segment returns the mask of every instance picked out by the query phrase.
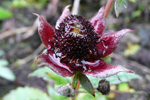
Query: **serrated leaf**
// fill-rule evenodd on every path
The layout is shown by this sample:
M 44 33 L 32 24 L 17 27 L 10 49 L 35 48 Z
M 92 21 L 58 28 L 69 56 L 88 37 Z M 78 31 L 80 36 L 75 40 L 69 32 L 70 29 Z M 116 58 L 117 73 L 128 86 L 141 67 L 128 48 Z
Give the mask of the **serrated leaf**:
M 8 80 L 13 81 L 15 80 L 15 76 L 13 72 L 7 67 L 5 66 L 8 66 L 8 61 L 3 59 L 0 59 L 0 77 L 1 77 Z
M 50 98 L 46 93 L 35 88 L 27 87 L 18 87 L 17 89 L 9 91 L 11 92 L 9 93 L 5 96 L 4 95 L 3 100 L 52 100 Z
M 55 90 L 52 86 L 48 85 L 47 87 L 48 91 L 48 93 L 50 96 L 52 100 L 69 100 L 69 98 L 67 97 L 62 96 L 57 94 Z
M 13 14 L 9 11 L 1 7 L 0 8 L 0 20 L 5 20 L 3 19 L 11 18 Z
M 42 78 L 47 81 L 52 81 L 52 80 L 57 84 L 55 85 L 65 84 L 69 83 L 71 80 L 71 79 L 67 77 L 68 78 L 65 78 L 61 76 L 60 76 L 55 73 L 50 69 L 47 67 L 41 67 L 37 69 L 33 72 L 29 74 L 29 77 L 34 76 L 34 77 L 38 77 Z
M 94 88 L 93 87 L 90 81 L 87 76 L 81 73 L 78 73 L 78 75 L 80 83 L 85 90 L 87 90 L 87 92 L 94 96 L 95 96 Z
M 78 81 L 78 73 L 76 73 L 73 78 L 72 87 L 75 89 L 77 85 Z
M 121 72 L 117 74 L 118 75 L 118 77 L 116 75 L 114 75 L 105 79 L 110 82 L 110 84 L 118 84 L 123 82 L 128 82 L 131 81 L 132 79 L 140 79 L 141 77 L 138 75 L 134 73 L 125 73 L 125 72 Z M 100 80 L 101 80 L 101 78 L 95 78 L 95 77 L 88 76 L 88 78 L 89 78 L 93 85 L 97 86 Z M 119 76 L 120 80 L 118 79 Z M 120 81 L 121 80 L 121 81 Z
M 118 17 L 120 12 L 122 12 L 126 7 L 127 9 L 128 4 L 128 0 L 115 0 L 115 8 L 114 6 L 116 15 Z

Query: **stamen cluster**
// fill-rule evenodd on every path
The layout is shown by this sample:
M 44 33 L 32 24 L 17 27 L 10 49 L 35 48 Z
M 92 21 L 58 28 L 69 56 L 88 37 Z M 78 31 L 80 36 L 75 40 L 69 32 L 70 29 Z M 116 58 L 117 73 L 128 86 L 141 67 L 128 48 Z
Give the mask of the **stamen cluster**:
M 77 15 L 71 15 L 67 17 L 66 17 L 63 22 L 59 25 L 58 29 L 57 29 L 54 37 L 56 41 L 54 45 L 55 45 L 55 52 L 56 56 L 60 57 L 61 58 L 61 62 L 65 62 L 74 63 L 83 60 L 97 59 L 98 57 L 98 53 L 96 48 L 97 40 L 99 39 L 98 34 L 94 32 L 94 28 L 89 21 L 87 21 L 84 17 Z M 61 52 L 61 56 L 60 54 Z

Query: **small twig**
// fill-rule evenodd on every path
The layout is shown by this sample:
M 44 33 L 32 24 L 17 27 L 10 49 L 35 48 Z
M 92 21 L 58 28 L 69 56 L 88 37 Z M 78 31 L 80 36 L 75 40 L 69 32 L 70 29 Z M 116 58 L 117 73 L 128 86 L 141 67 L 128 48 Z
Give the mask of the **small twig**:
M 1 40 L 10 36 L 17 34 L 26 32 L 26 31 L 31 29 L 33 27 L 31 26 L 29 27 L 25 27 L 11 30 L 4 32 L 0 34 L 0 40 Z
M 134 95 L 135 94 L 144 95 L 148 96 L 150 94 L 144 91 L 140 91 L 130 92 L 126 92 L 114 90 L 111 90 L 110 93 L 114 93 L 123 94 L 127 94 Z M 87 91 L 76 91 L 76 93 L 87 93 Z M 96 90 L 95 90 L 95 92 L 100 92 Z
M 79 94 L 75 92 L 75 96 L 70 98 L 70 100 L 75 100 L 78 95 Z M 80 87 L 80 82 L 78 80 L 77 86 L 75 90 L 76 91 L 78 91 Z M 73 81 L 73 76 L 72 79 Z
M 25 34 L 22 36 L 22 40 L 24 40 L 32 36 L 33 34 L 34 36 L 34 34 L 37 29 L 38 23 L 38 18 L 37 18 L 34 23 L 30 30 L 27 30 Z
M 115 0 L 108 0 L 106 5 L 104 13 L 104 16 L 106 19 L 108 15 L 114 1 Z
M 22 65 L 27 63 L 33 59 L 34 59 L 35 56 L 39 53 L 45 48 L 44 44 L 41 44 L 32 54 L 18 61 L 17 61 L 10 65 L 10 67 L 12 67 L 17 64 L 18 65 Z

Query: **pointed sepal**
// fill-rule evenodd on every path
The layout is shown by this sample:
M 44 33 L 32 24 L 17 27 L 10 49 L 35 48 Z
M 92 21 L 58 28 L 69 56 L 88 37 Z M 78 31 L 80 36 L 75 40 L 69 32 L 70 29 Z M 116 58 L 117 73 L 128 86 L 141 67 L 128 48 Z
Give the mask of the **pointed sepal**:
M 114 65 L 108 64 L 102 60 L 100 59 L 101 60 L 91 61 L 86 61 L 84 62 L 87 67 L 89 67 L 90 70 L 85 71 L 84 74 L 94 77 L 99 78 L 106 78 L 111 76 L 116 75 L 120 72 L 134 73 L 132 71 L 120 65 Z
M 33 13 L 34 15 L 38 16 L 38 31 L 41 39 L 44 44 L 47 48 L 53 46 L 53 45 L 51 40 L 55 32 L 54 28 L 41 16 L 37 14 Z
M 104 12 L 105 8 L 104 7 L 100 8 L 100 9 L 96 15 L 92 18 L 90 19 L 90 23 L 91 22 L 93 27 L 94 27 L 96 33 L 97 33 L 101 36 L 105 28 L 105 23 Z
M 66 19 L 64 18 L 71 15 L 69 8 L 72 6 L 70 5 L 69 5 L 65 7 L 61 15 L 57 21 L 56 24 L 55 28 L 57 29 L 58 28 L 60 23 L 64 21 L 62 20 Z
M 75 89 L 76 89 L 79 79 L 78 80 L 79 76 L 78 78 L 78 72 L 76 72 L 73 78 L 72 86 L 74 90 Z
M 105 57 L 113 52 L 117 47 L 122 36 L 127 33 L 129 32 L 133 32 L 133 30 L 127 29 L 123 29 L 117 32 L 110 33 L 103 35 L 100 39 L 100 43 L 99 43 L 95 46 L 97 46 L 97 49 L 99 53 L 101 56 L 101 57 Z
M 90 81 L 87 76 L 79 72 L 78 73 L 79 81 L 83 88 L 89 93 L 95 97 L 95 94 L 94 89 L 91 82 Z

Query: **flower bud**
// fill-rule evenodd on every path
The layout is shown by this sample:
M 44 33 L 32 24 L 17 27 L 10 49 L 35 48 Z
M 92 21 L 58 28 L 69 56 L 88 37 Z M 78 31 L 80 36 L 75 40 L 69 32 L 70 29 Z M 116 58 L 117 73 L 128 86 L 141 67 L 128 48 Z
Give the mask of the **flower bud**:
M 98 85 L 97 90 L 103 94 L 104 95 L 108 94 L 110 91 L 110 84 L 107 80 L 103 79 L 101 80 L 100 80 Z
M 75 94 L 75 90 L 73 88 L 71 84 L 66 84 L 68 85 L 62 85 L 58 87 L 55 89 L 57 93 L 58 94 L 68 97 L 73 97 Z

